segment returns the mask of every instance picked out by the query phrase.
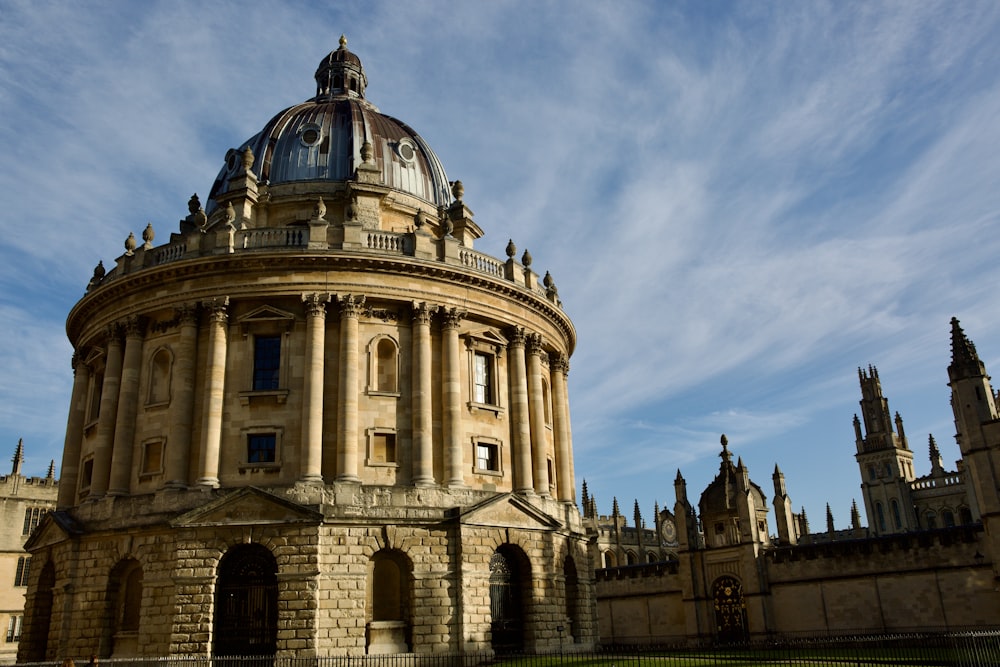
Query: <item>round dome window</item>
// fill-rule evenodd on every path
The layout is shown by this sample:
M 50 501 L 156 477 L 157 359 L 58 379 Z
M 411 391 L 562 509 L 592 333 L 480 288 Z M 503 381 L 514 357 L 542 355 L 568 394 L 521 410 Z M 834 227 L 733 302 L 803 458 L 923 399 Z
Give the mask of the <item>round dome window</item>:
M 300 140 L 303 145 L 309 147 L 314 146 L 319 143 L 322 137 L 321 129 L 318 125 L 312 124 L 303 126 L 300 130 Z
M 414 145 L 408 139 L 402 139 L 396 146 L 396 153 L 406 162 L 412 162 L 416 156 L 416 150 Z

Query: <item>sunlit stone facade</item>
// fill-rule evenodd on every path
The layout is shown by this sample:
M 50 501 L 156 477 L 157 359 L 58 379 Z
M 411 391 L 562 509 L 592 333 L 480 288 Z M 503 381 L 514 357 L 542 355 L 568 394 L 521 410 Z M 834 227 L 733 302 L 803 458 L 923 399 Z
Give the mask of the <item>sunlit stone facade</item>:
M 439 160 L 419 135 L 367 102 L 365 70 L 343 41 L 316 69 L 316 97 L 278 113 L 260 133 L 229 153 L 204 208 L 195 196 L 177 232 L 157 246 L 152 225 L 126 241 L 126 251 L 107 272 L 99 265 L 85 295 L 68 315 L 67 330 L 74 349 L 74 379 L 59 489 L 59 508 L 29 541 L 33 565 L 20 659 L 182 654 L 310 656 L 477 651 L 546 651 L 595 643 L 593 569 L 575 502 L 567 376 L 576 336 L 551 277 L 539 278 L 526 251 L 519 260 L 511 242 L 502 261 L 473 249 L 482 234 L 458 182 L 449 183 Z

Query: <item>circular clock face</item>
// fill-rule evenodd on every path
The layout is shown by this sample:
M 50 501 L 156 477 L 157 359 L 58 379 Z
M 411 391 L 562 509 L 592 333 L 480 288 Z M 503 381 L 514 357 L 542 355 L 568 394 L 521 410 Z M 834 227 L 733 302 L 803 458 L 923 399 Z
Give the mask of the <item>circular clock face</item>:
M 676 528 L 672 520 L 666 519 L 661 523 L 661 533 L 663 538 L 668 542 L 673 542 L 676 537 Z

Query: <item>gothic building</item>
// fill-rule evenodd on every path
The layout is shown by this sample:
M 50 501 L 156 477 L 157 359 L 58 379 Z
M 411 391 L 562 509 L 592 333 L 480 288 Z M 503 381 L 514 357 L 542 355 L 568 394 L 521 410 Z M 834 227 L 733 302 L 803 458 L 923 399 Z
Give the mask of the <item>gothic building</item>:
M 75 371 L 56 510 L 26 544 L 33 560 L 19 659 L 185 655 L 315 656 L 476 651 L 553 651 L 563 644 L 592 645 L 596 636 L 592 565 L 576 505 L 566 374 L 577 336 L 548 273 L 540 280 L 526 251 L 519 262 L 512 242 L 501 260 L 473 248 L 484 233 L 466 202 L 461 182 L 448 182 L 442 163 L 420 135 L 368 102 L 366 73 L 344 38 L 315 70 L 315 96 L 276 114 L 258 133 L 228 153 L 203 209 L 197 195 L 167 243 L 155 246 L 153 225 L 125 240 L 125 252 L 108 271 L 99 263 L 86 293 L 67 317 Z
M 785 478 L 776 465 L 773 475 L 774 528 L 769 528 L 767 499 L 741 459 L 734 466 L 727 439 L 723 435 L 720 471 L 703 492 L 696 512 L 688 498 L 685 479 L 677 472 L 673 513 L 658 513 L 658 543 L 647 546 L 647 551 L 670 548 L 670 558 L 651 564 L 622 559 L 632 546 L 618 538 L 623 532 L 602 530 L 592 505 L 585 513 L 604 567 L 596 572 L 601 641 L 620 643 L 644 643 L 691 639 L 741 640 L 777 635 L 818 635 L 994 627 L 1000 614 L 1000 539 L 1000 412 L 984 366 L 956 319 L 951 320 L 952 360 L 948 373 L 961 458 L 954 471 L 946 471 L 933 436 L 929 440 L 931 474 L 916 478 L 901 416 L 891 413 L 875 367 L 859 370 L 862 420 L 854 416 L 856 451 L 868 528 L 863 527 L 857 504 L 852 507 L 850 528 L 837 530 L 828 505 L 825 530 L 810 533 L 804 512 L 794 514 Z M 642 526 L 636 509 L 636 526 Z

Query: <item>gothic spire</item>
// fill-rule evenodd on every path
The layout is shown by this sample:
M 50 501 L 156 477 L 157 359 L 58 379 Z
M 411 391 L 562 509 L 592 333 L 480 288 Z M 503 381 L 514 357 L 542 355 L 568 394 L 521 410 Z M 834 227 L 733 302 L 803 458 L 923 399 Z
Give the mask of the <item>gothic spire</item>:
M 14 456 L 12 460 L 13 462 L 12 475 L 19 475 L 21 472 L 21 467 L 24 460 L 23 439 L 19 439 Z
M 981 376 L 985 375 L 985 369 L 976 351 L 974 344 L 968 339 L 960 325 L 958 319 L 954 317 L 951 320 L 951 331 L 952 361 L 948 368 L 950 380 Z

